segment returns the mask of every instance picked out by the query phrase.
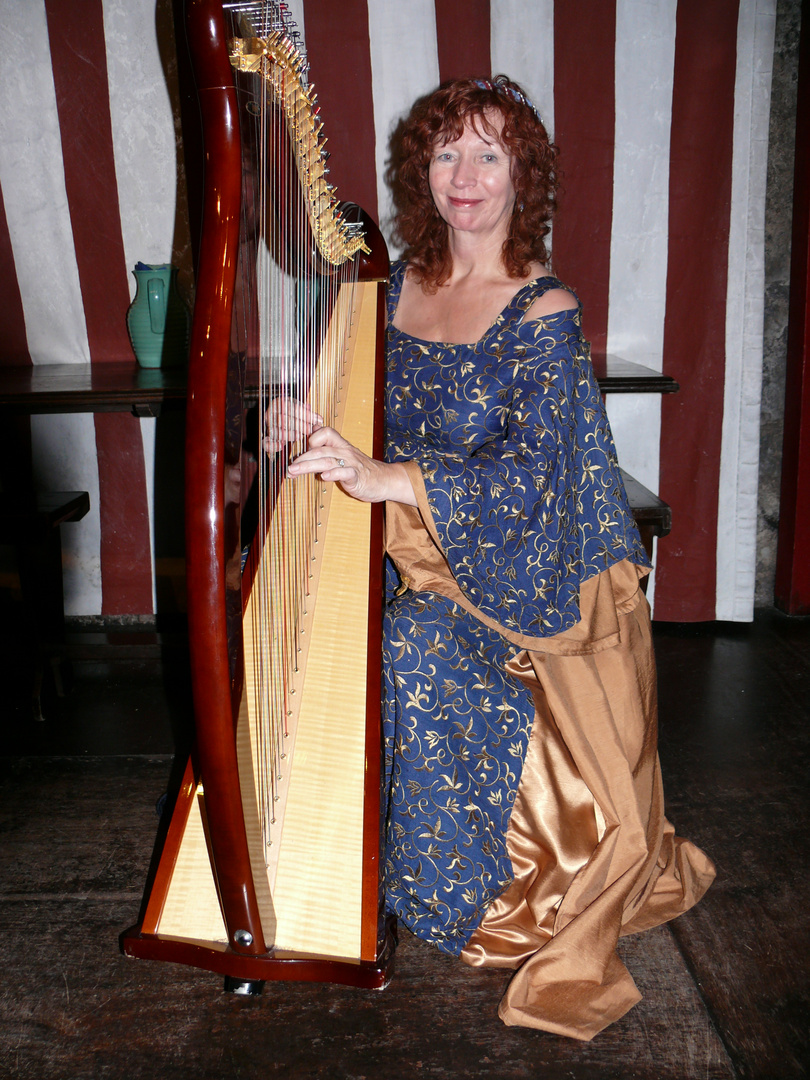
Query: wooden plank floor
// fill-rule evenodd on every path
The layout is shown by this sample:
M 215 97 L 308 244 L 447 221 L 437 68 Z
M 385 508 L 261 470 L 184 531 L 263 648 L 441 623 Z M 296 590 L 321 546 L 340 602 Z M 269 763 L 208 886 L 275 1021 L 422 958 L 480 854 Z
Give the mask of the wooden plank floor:
M 718 864 L 718 880 L 700 906 L 671 925 L 622 941 L 622 955 L 645 997 L 639 1006 L 589 1044 L 502 1025 L 495 1012 L 507 975 L 467 968 L 403 933 L 393 983 L 383 993 L 293 984 L 269 986 L 258 1000 L 225 996 L 215 975 L 127 959 L 118 952 L 117 936 L 136 919 L 158 820 L 154 806 L 171 780 L 174 748 L 188 739 L 187 680 L 182 649 L 170 650 L 160 665 L 154 646 L 121 661 L 80 662 L 72 695 L 47 707 L 45 724 L 29 721 L 20 684 L 24 666 L 9 645 L 2 653 L 4 754 L 0 766 L 0 957 L 0 1077 L 30 1080 L 276 1077 L 366 1080 L 416 1078 L 713 1080 L 720 1077 L 783 1080 L 807 1076 L 810 1063 L 809 820 L 806 777 L 810 761 L 810 622 L 763 611 L 752 626 L 656 627 L 661 699 L 661 753 L 670 814 L 678 830 L 704 846 Z

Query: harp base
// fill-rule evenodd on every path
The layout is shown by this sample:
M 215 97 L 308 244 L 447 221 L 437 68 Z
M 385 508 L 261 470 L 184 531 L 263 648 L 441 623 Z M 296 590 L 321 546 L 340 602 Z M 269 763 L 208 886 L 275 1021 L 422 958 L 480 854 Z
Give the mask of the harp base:
M 194 942 L 163 938 L 152 934 L 145 934 L 136 926 L 122 934 L 120 944 L 124 954 L 133 958 L 166 961 L 208 970 L 226 977 L 226 986 L 238 983 L 262 983 L 266 981 L 307 981 L 339 984 L 364 989 L 385 989 L 393 975 L 395 945 L 395 921 L 389 918 L 386 922 L 384 939 L 376 960 L 355 962 L 303 955 L 271 956 L 253 956 L 237 954 L 228 948 L 213 947 Z

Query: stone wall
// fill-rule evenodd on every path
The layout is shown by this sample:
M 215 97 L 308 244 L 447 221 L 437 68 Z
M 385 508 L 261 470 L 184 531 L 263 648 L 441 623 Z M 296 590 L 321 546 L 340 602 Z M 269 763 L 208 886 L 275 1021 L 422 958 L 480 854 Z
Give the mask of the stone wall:
M 790 268 L 793 177 L 801 0 L 778 0 L 771 102 L 765 229 L 765 305 L 763 373 L 760 440 L 759 510 L 758 515 L 756 606 L 772 606 L 778 530 Z

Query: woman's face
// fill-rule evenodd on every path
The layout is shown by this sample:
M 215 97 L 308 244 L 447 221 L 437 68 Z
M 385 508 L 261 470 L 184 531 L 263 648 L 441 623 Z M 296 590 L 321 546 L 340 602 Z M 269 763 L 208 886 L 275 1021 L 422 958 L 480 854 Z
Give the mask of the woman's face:
M 506 236 L 515 200 L 515 192 L 511 178 L 511 157 L 495 136 L 468 123 L 457 140 L 435 145 L 429 168 L 429 185 L 437 209 L 450 228 L 465 233 Z M 501 132 L 503 118 L 496 111 L 486 117 L 496 132 Z

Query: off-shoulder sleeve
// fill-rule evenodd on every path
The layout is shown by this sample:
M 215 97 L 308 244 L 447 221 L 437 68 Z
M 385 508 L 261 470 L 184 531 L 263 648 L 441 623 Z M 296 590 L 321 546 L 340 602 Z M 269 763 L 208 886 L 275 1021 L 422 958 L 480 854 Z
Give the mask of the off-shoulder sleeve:
M 578 622 L 580 583 L 625 558 L 643 565 L 647 560 L 626 502 L 609 428 L 581 332 L 577 311 L 567 311 L 503 331 L 492 346 L 498 356 L 504 385 L 509 388 L 501 431 L 465 454 L 414 439 L 406 454 L 420 466 L 426 502 L 421 511 L 466 600 L 490 619 L 511 632 L 537 638 L 559 634 Z

